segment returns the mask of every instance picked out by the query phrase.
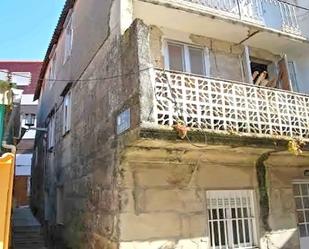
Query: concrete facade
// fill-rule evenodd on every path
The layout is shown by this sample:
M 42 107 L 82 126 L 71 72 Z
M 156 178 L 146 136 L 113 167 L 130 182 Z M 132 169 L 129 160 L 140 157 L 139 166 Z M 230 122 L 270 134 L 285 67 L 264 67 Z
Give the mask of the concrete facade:
M 232 132 L 221 134 L 211 131 L 189 130 L 188 139 L 181 140 L 171 127 L 163 127 L 156 124 L 154 110 L 155 96 L 153 86 L 153 68 L 166 68 L 166 60 L 164 51 L 166 39 L 207 48 L 209 76 L 235 82 L 244 82 L 244 74 L 240 59 L 246 46 L 231 40 L 225 40 L 203 33 L 174 29 L 169 25 L 163 26 L 148 19 L 143 20 L 136 18 L 139 13 L 136 4 L 143 1 L 76 1 L 71 11 L 64 9 L 65 17 L 71 15 L 73 26 L 73 43 L 70 57 L 63 65 L 64 30 L 60 35 L 48 60 L 40 92 L 38 122 L 41 127 L 49 127 L 47 137 L 37 134 L 32 169 L 33 180 L 31 206 L 33 211 L 44 225 L 51 248 L 119 248 L 124 249 L 167 248 L 211 248 L 207 192 L 215 190 L 252 190 L 254 198 L 256 246 L 265 249 L 272 248 L 293 249 L 300 248 L 300 243 L 293 192 L 293 181 L 308 181 L 304 173 L 308 166 L 308 153 L 305 148 L 302 155 L 296 156 L 287 151 L 287 140 L 259 137 L 245 137 Z M 281 58 L 282 54 L 274 49 L 247 44 L 251 57 L 274 62 Z M 64 133 L 64 97 L 71 92 L 71 128 Z M 118 133 L 117 128 L 122 121 L 120 117 L 125 110 L 130 110 L 128 130 Z M 56 78 L 52 84 L 49 67 L 54 67 Z M 47 145 L 53 131 L 54 146 Z M 55 124 L 52 132 L 50 126 L 53 119 Z M 196 16 L 188 12 L 192 17 L 193 24 Z M 65 27 L 61 21 L 58 26 Z

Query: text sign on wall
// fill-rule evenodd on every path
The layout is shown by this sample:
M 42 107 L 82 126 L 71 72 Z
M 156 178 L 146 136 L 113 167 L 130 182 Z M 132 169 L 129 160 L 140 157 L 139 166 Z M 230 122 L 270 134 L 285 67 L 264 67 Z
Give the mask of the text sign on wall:
M 126 109 L 126 110 L 120 113 L 117 117 L 117 134 L 121 134 L 123 132 L 129 129 L 130 127 L 130 109 Z

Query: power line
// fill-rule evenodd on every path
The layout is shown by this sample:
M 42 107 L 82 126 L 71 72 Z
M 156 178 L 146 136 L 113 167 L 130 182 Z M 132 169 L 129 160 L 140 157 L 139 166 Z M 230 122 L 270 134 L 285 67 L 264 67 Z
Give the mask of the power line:
M 141 72 L 146 71 L 152 69 L 152 67 L 146 67 L 148 68 L 140 69 L 137 71 L 132 72 L 128 73 L 115 75 L 108 77 L 99 78 L 87 79 L 80 79 L 76 80 L 68 79 L 59 79 L 39 78 L 35 78 L 35 81 L 41 80 L 45 81 L 60 82 L 85 82 L 96 81 L 100 81 L 112 79 L 121 77 L 135 74 Z M 31 76 L 22 75 L 17 73 L 10 73 L 6 71 L 2 70 L 0 70 L 0 72 L 3 72 L 12 75 L 19 76 L 24 78 L 33 79 Z

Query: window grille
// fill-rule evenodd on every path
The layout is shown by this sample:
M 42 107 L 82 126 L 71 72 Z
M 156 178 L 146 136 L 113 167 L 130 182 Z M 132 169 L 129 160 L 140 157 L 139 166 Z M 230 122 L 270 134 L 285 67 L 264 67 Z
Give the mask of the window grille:
M 234 190 L 232 191 L 207 191 L 207 201 L 208 221 L 211 249 L 222 249 L 239 248 L 246 249 L 255 248 L 257 244 L 256 231 L 256 220 L 254 206 L 254 195 L 252 190 Z
M 301 238 L 305 237 L 309 237 L 309 182 L 305 182 L 301 183 L 294 183 L 293 185 L 293 189 L 295 201 L 297 218 L 299 233 L 299 234 Z

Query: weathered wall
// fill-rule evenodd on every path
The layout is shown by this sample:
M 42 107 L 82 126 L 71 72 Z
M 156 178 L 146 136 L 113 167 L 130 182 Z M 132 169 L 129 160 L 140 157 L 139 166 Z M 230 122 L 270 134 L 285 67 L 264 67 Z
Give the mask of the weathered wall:
M 209 241 L 207 227 L 207 221 L 205 197 L 206 190 L 231 189 L 257 189 L 256 172 L 254 162 L 259 155 L 251 151 L 243 152 L 239 150 L 229 151 L 212 150 L 207 148 L 195 149 L 189 149 L 190 145 L 183 144 L 177 147 L 177 142 L 167 148 L 161 146 L 157 140 L 158 148 L 149 142 L 149 147 L 141 145 L 127 149 L 122 158 L 120 169 L 122 173 L 120 178 L 121 196 L 120 237 L 121 241 L 120 248 L 200 248 L 207 248 Z M 134 229 L 131 228 L 134 223 Z
M 295 157 L 286 152 L 282 155 L 270 154 L 264 165 L 266 170 L 265 179 L 265 185 L 268 196 L 269 211 L 266 222 L 268 223 L 270 230 L 265 230 L 262 207 L 265 203 L 261 196 L 263 189 L 258 179 L 261 174 L 258 164 L 259 159 L 267 150 L 246 147 L 238 148 L 203 146 L 197 148 L 187 143 L 151 141 L 144 140 L 125 150 L 121 159 L 119 181 L 121 201 L 120 228 L 120 248 L 133 248 L 137 249 L 154 248 L 208 248 L 210 241 L 207 222 L 206 203 L 206 190 L 221 190 L 254 189 L 256 202 L 257 232 L 259 247 L 265 249 L 299 249 L 299 241 L 292 185 L 293 180 L 306 179 L 302 174 L 306 166 L 306 157 Z
M 34 174 L 36 181 L 34 188 L 39 192 L 39 187 L 37 183 L 42 181 L 42 177 L 45 173 L 44 190 L 48 200 L 48 209 L 44 219 L 48 222 L 48 232 L 51 243 L 60 242 L 57 246 L 77 249 L 92 248 L 117 248 L 118 228 L 117 216 L 119 206 L 115 175 L 117 171 L 118 154 L 116 130 L 116 118 L 119 113 L 127 108 L 131 109 L 131 128 L 135 128 L 140 122 L 139 98 L 141 89 L 139 85 L 139 76 L 143 77 L 144 68 L 142 64 L 149 60 L 146 53 L 140 51 L 142 43 L 141 39 L 145 39 L 147 28 L 137 20 L 123 36 L 110 35 L 82 75 L 81 80 L 72 86 L 72 103 L 71 130 L 64 137 L 62 133 L 63 106 L 59 105 L 55 114 L 56 118 L 55 146 L 53 150 L 44 155 L 43 146 L 43 139 L 37 141 L 39 159 L 38 166 L 43 166 L 41 162 L 46 162 L 45 172 L 40 169 L 40 175 Z M 57 224 L 56 219 L 58 210 L 56 204 L 57 194 L 57 187 L 64 187 L 64 225 Z M 36 195 L 33 206 L 43 220 L 44 214 L 42 193 Z M 93 78 L 102 80 L 85 81 Z

